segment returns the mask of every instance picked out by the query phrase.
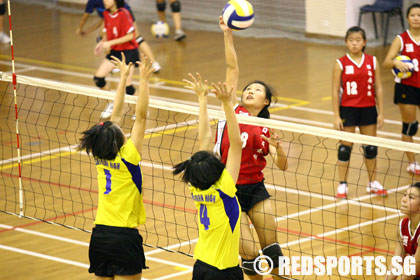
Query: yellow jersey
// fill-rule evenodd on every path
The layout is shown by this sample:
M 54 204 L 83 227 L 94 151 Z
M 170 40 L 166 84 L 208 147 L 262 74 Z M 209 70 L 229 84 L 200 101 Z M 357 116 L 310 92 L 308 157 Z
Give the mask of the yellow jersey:
M 142 194 L 142 175 L 139 163 L 141 158 L 131 139 L 128 139 L 126 143 L 121 147 L 120 151 L 114 160 L 107 160 L 95 158 L 97 170 L 98 186 L 99 194 L 98 201 L 98 207 L 95 222 L 97 224 L 112 226 L 133 228 L 145 223 L 145 211 Z
M 194 258 L 213 266 L 221 270 L 224 269 L 234 267 L 238 265 L 239 249 L 240 225 L 241 209 L 236 196 L 236 186 L 231 176 L 225 168 L 218 181 L 207 190 L 201 190 L 192 186 L 189 187 L 194 201 L 198 211 L 199 239 L 195 248 Z

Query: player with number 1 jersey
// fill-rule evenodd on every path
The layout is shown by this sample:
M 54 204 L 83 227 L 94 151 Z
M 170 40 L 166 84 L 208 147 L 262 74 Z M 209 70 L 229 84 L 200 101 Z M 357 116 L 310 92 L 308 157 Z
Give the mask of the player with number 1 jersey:
M 348 30 L 345 37 L 345 41 L 349 52 L 344 56 L 338 59 L 333 71 L 333 79 L 332 94 L 334 117 L 334 125 L 335 129 L 354 133 L 356 128 L 359 127 L 361 134 L 376 136 L 377 124 L 380 128 L 383 122 L 383 107 L 382 88 L 379 69 L 376 58 L 363 52 L 366 46 L 366 38 L 365 31 L 356 25 Z M 348 191 L 347 177 L 350 157 L 353 143 L 341 140 L 338 148 L 339 184 L 336 197 L 342 199 L 346 199 Z M 388 195 L 384 188 L 376 179 L 376 165 L 377 147 L 372 145 L 364 145 L 363 147 L 365 162 L 367 168 L 369 181 L 367 188 L 367 192 L 382 196 Z

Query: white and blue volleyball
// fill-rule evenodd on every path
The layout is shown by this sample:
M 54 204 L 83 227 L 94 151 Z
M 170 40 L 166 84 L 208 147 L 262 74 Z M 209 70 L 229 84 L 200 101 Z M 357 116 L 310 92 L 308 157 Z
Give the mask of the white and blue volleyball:
M 398 69 L 394 67 L 392 70 L 392 73 L 397 77 L 401 79 L 405 79 L 411 77 L 412 73 L 414 69 L 414 64 L 410 57 L 402 55 L 398 56 L 395 59 L 410 65 L 409 66 L 411 67 L 410 71 L 406 72 L 402 72 Z
M 232 0 L 227 3 L 222 12 L 223 22 L 230 28 L 236 30 L 242 30 L 247 28 L 251 26 L 254 21 L 254 13 L 252 5 L 248 1 L 244 0 Z
M 162 21 L 155 22 L 157 23 L 152 24 L 151 31 L 154 37 L 155 36 L 157 38 L 167 38 L 169 35 L 169 25 L 166 23 Z

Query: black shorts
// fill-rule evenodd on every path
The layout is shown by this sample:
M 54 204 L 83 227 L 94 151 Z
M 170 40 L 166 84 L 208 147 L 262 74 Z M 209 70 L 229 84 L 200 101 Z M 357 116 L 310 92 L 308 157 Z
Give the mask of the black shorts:
M 377 111 L 375 106 L 369 107 L 361 107 L 363 108 L 355 107 L 344 107 L 340 106 L 340 118 L 342 119 L 344 127 L 345 126 L 361 126 L 372 125 L 377 123 L 377 118 L 378 116 Z
M 97 276 L 106 277 L 112 277 L 115 275 L 133 275 L 141 273 L 143 269 L 147 268 L 145 264 L 145 257 L 142 245 L 143 244 L 143 240 L 137 229 L 131 228 L 116 227 L 101 225 L 96 225 L 92 233 L 89 248 L 89 258 L 90 262 L 89 273 L 93 273 Z
M 252 184 L 240 185 L 236 185 L 237 191 L 236 195 L 241 206 L 241 208 L 243 212 L 247 212 L 253 208 L 258 202 L 268 199 L 270 196 L 266 189 L 266 188 L 263 181 L 258 183 Z
M 394 104 L 400 104 L 398 103 L 405 104 L 420 105 L 420 88 L 415 87 L 399 83 L 395 83 L 394 94 Z
M 126 60 L 126 64 L 129 64 L 127 63 L 132 62 L 133 66 L 138 67 L 137 61 L 140 61 L 139 53 L 138 49 L 132 49 L 130 50 L 119 51 L 111 50 L 110 53 L 105 57 L 109 60 L 111 60 L 111 56 L 114 56 L 121 60 L 122 59 L 121 52 L 123 52 L 125 56 Z
M 244 278 L 242 270 L 239 266 L 234 267 L 221 270 L 215 267 L 201 261 L 197 260 L 194 265 L 193 270 L 193 275 L 192 279 L 195 280 L 243 280 Z

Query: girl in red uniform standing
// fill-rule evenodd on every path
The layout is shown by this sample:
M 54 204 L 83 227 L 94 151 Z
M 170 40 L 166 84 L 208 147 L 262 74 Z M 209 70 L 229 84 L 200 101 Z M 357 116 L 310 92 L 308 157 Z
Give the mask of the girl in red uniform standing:
M 135 30 L 130 12 L 124 8 L 124 0 L 104 0 L 105 11 L 103 12 L 105 28 L 106 28 L 106 41 L 104 37 L 96 46 L 95 51 L 95 55 L 99 55 L 104 51 L 107 55 L 106 57 L 102 62 L 95 74 L 94 81 L 99 88 L 104 89 L 106 85 L 105 77 L 111 72 L 115 65 L 111 61 L 111 56 L 114 56 L 121 60 L 121 53 L 123 52 L 125 56 L 127 65 L 130 62 L 137 66 L 136 62 L 139 60 L 138 44 L 135 39 Z M 131 68 L 129 75 L 127 79 L 126 94 L 130 95 L 134 95 L 135 89 L 132 84 L 132 77 L 134 72 L 134 68 Z M 111 116 L 113 108 L 113 103 L 109 103 L 109 105 L 101 115 L 101 118 L 108 118 Z
M 334 124 L 335 129 L 354 133 L 356 128 L 359 127 L 360 133 L 365 135 L 376 136 L 377 126 L 381 127 L 383 123 L 383 97 L 380 70 L 377 64 L 376 57 L 364 53 L 366 42 L 366 38 L 365 31 L 357 26 L 348 29 L 345 37 L 345 41 L 349 52 L 344 56 L 338 59 L 333 70 L 332 98 L 333 102 Z M 348 188 L 347 181 L 349 162 L 353 143 L 341 140 L 338 150 L 338 166 L 340 183 L 338 187 L 336 197 L 344 199 L 347 198 Z M 369 182 L 367 188 L 367 192 L 382 196 L 386 196 L 387 192 L 381 184 L 376 180 L 376 165 L 377 147 L 372 145 L 364 145 L 363 148 L 366 168 L 368 172 Z
M 411 77 L 404 79 L 395 78 L 395 88 L 394 101 L 399 107 L 402 119 L 402 140 L 408 142 L 413 142 L 413 137 L 416 133 L 418 129 L 418 122 L 416 119 L 416 107 L 420 107 L 420 74 L 419 70 L 420 50 L 420 4 L 412 4 L 407 10 L 407 20 L 410 28 L 405 32 L 397 36 L 393 41 L 384 62 L 384 67 L 391 68 L 395 67 L 402 72 L 413 71 Z M 420 175 L 420 164 L 416 162 L 412 152 L 405 152 L 409 162 L 407 171 L 416 175 Z M 410 65 L 395 59 L 396 55 L 404 55 L 410 57 L 414 65 L 414 69 L 410 69 Z
M 420 236 L 420 181 L 409 187 L 401 199 L 401 206 L 400 211 L 407 216 L 400 221 L 397 233 L 398 241 L 393 255 L 401 257 L 402 261 L 407 256 L 414 256 L 416 263 L 416 268 L 415 277 L 412 275 L 402 275 L 401 280 L 413 279 L 418 280 L 420 279 L 420 250 L 418 250 L 418 240 Z M 395 275 L 387 275 L 384 280 L 394 280 L 399 277 Z M 392 272 L 392 264 L 388 269 Z
M 278 242 L 274 207 L 269 199 L 269 195 L 264 184 L 264 176 L 262 171 L 266 165 L 265 155 L 271 154 L 274 162 L 281 170 L 287 170 L 287 157 L 277 136 L 264 127 L 240 124 L 240 128 L 242 143 L 242 155 L 240 171 L 237 183 L 237 196 L 242 209 L 241 222 L 241 235 L 240 254 L 242 258 L 242 265 L 244 272 L 252 279 L 262 279 L 262 275 L 258 275 L 255 269 L 259 267 L 258 261 L 259 251 L 251 231 L 249 219 L 255 227 L 263 254 L 271 258 L 275 269 L 279 264 L 279 256 L 283 256 Z M 261 81 L 254 81 L 245 86 L 241 96 L 241 106 L 235 93 L 232 97 L 235 113 L 264 118 L 269 118 L 270 114 L 268 110 L 272 99 L 272 89 Z M 220 16 L 219 25 L 224 34 L 226 64 L 227 62 L 226 79 L 227 87 L 237 93 L 239 70 L 237 57 L 233 42 L 232 30 L 228 28 Z M 229 142 L 225 122 L 218 122 L 217 129 L 215 152 L 221 156 L 221 160 L 225 164 L 229 148 Z

